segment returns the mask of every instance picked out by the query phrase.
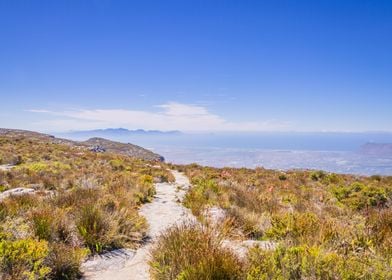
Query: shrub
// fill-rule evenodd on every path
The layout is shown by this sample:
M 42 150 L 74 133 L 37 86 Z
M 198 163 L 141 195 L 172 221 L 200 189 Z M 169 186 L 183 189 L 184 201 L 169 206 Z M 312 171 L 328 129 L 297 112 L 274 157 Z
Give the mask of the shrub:
M 332 279 L 336 280 L 357 279 L 391 279 L 392 255 L 392 216 L 391 212 L 392 192 L 392 177 L 379 176 L 371 177 L 327 173 L 320 171 L 305 171 L 295 170 L 284 172 L 286 179 L 278 178 L 283 172 L 258 168 L 254 170 L 229 168 L 222 169 L 192 165 L 178 167 L 190 177 L 192 186 L 186 197 L 185 203 L 199 219 L 203 220 L 203 212 L 206 207 L 213 205 L 223 208 L 234 223 L 233 234 L 239 234 L 258 239 L 272 239 L 278 241 L 282 248 L 273 252 L 263 252 L 250 257 L 250 265 L 247 275 L 248 279 Z
M 81 277 L 80 264 L 81 262 L 88 252 L 87 250 L 78 248 L 73 248 L 63 244 L 59 243 L 60 244 L 53 244 L 51 248 L 50 252 L 47 258 L 46 263 L 50 268 L 51 266 L 51 271 L 48 276 L 49 279 L 64 280 L 69 280 L 78 279 Z
M 192 187 L 186 195 L 184 202 L 185 206 L 191 209 L 193 214 L 200 215 L 205 206 L 209 206 L 214 205 L 218 203 L 218 198 L 222 193 L 221 187 L 213 180 L 197 179 L 199 180 L 194 180 Z
M 192 224 L 184 224 L 172 227 L 161 235 L 151 253 L 150 270 L 152 278 L 160 280 L 175 280 L 222 279 L 243 279 L 243 270 L 241 262 L 234 256 L 232 252 L 221 247 L 220 241 L 217 237 L 209 228 Z
M 283 181 L 287 180 L 287 176 L 284 174 L 280 174 L 278 178 L 279 178 L 279 180 Z
M 250 211 L 245 208 L 231 207 L 228 211 L 228 215 L 232 218 L 237 228 L 240 228 L 241 230 L 247 237 L 257 239 L 262 237 L 266 226 L 269 222 L 269 217 L 252 211 Z
M 147 224 L 145 218 L 138 215 L 136 211 L 127 208 L 123 208 L 118 211 L 114 212 L 111 216 L 112 225 L 113 227 L 111 241 L 111 246 L 116 247 L 134 247 L 135 243 L 137 243 L 145 237 L 147 228 Z
M 368 206 L 376 207 L 377 206 L 384 206 L 387 201 L 387 195 L 385 189 L 380 187 L 372 186 L 368 186 L 357 182 L 347 186 L 343 186 L 333 187 L 332 191 L 337 199 L 345 205 L 353 209 L 360 210 Z
M 269 279 L 273 280 L 290 279 L 296 280 L 307 279 L 323 279 L 327 280 L 342 279 L 361 279 L 384 280 L 391 279 L 392 275 L 392 271 L 390 267 L 381 260 L 365 256 L 349 255 L 340 255 L 334 252 L 328 252 L 319 247 L 295 246 L 297 247 L 279 247 L 273 251 L 265 251 L 259 248 L 251 249 L 248 255 L 249 264 L 247 272 L 247 280 Z
M 149 202 L 151 202 L 152 199 L 156 192 L 153 183 L 153 177 L 149 175 L 144 175 L 139 178 L 139 192 L 135 192 L 135 197 L 137 201 L 138 204 Z
M 49 167 L 47 163 L 41 162 L 38 162 L 34 163 L 26 164 L 20 167 L 21 168 L 27 168 L 29 170 L 36 172 L 41 172 L 47 170 L 48 170 Z
M 318 218 L 315 214 L 309 212 L 303 213 L 293 212 L 295 213 L 286 213 L 273 216 L 271 222 L 272 226 L 266 232 L 266 236 L 273 239 L 277 240 L 286 239 L 297 244 L 303 242 L 310 242 L 316 234 L 317 227 L 320 222 Z
M 48 245 L 46 241 L 38 241 L 31 239 L 23 239 L 14 241 L 4 240 L 0 241 L 0 267 L 3 274 L 3 280 L 26 279 L 42 279 L 50 272 L 50 268 L 43 263 L 48 253 Z
M 11 196 L 7 198 L 0 202 L 3 206 L 1 207 L 0 208 L 3 208 L 5 212 L 4 215 L 12 216 L 16 216 L 21 214 L 23 215 L 27 211 L 37 206 L 41 201 L 39 197 L 35 195 L 27 194 L 23 194 L 25 195 L 19 195 Z
M 23 161 L 23 159 L 21 155 L 15 155 L 17 156 L 13 156 L 10 161 L 9 164 L 14 165 L 18 165 L 22 163 Z
M 111 229 L 110 221 L 103 211 L 96 207 L 91 205 L 85 205 L 81 210 L 77 222 L 77 228 L 86 246 L 93 252 L 100 253 L 103 249 L 107 248 L 110 243 L 109 237 Z
M 110 164 L 114 172 L 115 171 L 121 171 L 125 169 L 124 164 L 124 162 L 120 159 L 114 159 L 110 161 Z
M 371 236 L 373 239 L 376 246 L 377 246 L 384 252 L 388 255 L 392 256 L 392 209 L 383 209 L 380 211 L 374 211 L 369 215 L 368 220 L 368 226 L 371 230 Z
M 314 181 L 319 181 L 325 178 L 328 175 L 325 172 L 320 170 L 321 171 L 314 171 L 310 174 L 310 178 Z
M 47 244 L 50 249 L 44 264 L 52 268 L 50 275 L 45 276 L 45 279 L 74 279 L 78 274 L 81 253 L 87 246 L 92 253 L 98 253 L 102 250 L 125 246 L 134 247 L 142 241 L 146 231 L 146 223 L 144 218 L 138 215 L 138 206 L 152 198 L 155 192 L 154 185 L 154 178 L 173 179 L 164 162 L 157 164 L 114 153 L 95 153 L 81 146 L 75 146 L 68 143 L 59 144 L 51 138 L 30 135 L 26 136 L 0 135 L 0 158 L 3 163 L 19 164 L 21 165 L 8 171 L 0 172 L 0 192 L 5 188 L 30 187 L 37 190 L 36 194 L 11 196 L 0 201 L 0 239 L 10 243 L 19 240 L 31 240 L 40 244 Z M 0 271 L 0 278 L 24 279 L 29 276 L 8 276 L 7 267 L 1 266 Z M 13 270 L 19 269 L 18 263 L 14 261 Z M 39 279 L 38 273 L 33 273 L 32 278 Z M 39 191 L 50 189 L 54 192 Z
M 74 241 L 74 233 L 72 229 L 73 225 L 63 210 L 57 209 L 50 206 L 46 206 L 45 208 L 41 208 L 37 209 L 31 213 L 32 228 L 33 228 L 35 236 L 40 239 L 43 239 L 52 242 L 62 242 L 70 244 Z
M 54 216 L 52 210 L 53 209 L 49 209 L 45 208 L 47 209 L 43 209 L 36 211 L 35 210 L 32 214 L 32 223 L 35 235 L 36 236 L 40 239 L 42 239 L 50 241 L 53 233 L 53 224 Z

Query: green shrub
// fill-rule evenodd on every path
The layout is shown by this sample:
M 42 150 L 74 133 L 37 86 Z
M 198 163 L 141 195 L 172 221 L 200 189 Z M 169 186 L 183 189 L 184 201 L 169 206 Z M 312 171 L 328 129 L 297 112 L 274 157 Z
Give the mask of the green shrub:
M 265 233 L 267 237 L 277 240 L 287 239 L 297 244 L 303 242 L 310 242 L 316 234 L 315 230 L 316 231 L 320 222 L 318 218 L 315 214 L 309 212 L 303 213 L 293 212 L 295 213 L 291 213 L 277 214 L 272 216 L 271 222 L 271 226 Z
M 37 238 L 46 240 L 50 242 L 57 242 L 72 243 L 74 236 L 74 230 L 72 229 L 74 225 L 66 214 L 64 210 L 57 209 L 50 206 L 46 206 L 45 208 L 41 208 L 37 209 L 31 213 L 31 223 L 34 233 Z
M 337 184 L 341 182 L 342 180 L 339 176 L 339 175 L 332 173 L 330 174 L 328 174 L 327 177 L 327 182 L 331 184 Z
M 34 230 L 35 236 L 36 236 L 40 239 L 42 239 L 50 241 L 53 233 L 53 221 L 54 217 L 53 212 L 49 212 L 52 210 L 50 209 L 41 209 L 43 210 L 36 211 L 32 213 L 32 225 Z
M 41 162 L 37 162 L 35 163 L 26 164 L 20 167 L 23 168 L 27 168 L 29 170 L 36 172 L 41 172 L 49 169 L 49 167 L 47 163 Z
M 114 159 L 109 162 L 109 163 L 111 166 L 114 172 L 115 171 L 121 171 L 125 169 L 124 162 L 122 160 L 118 159 Z
M 354 280 L 359 279 L 384 280 L 391 279 L 392 275 L 392 270 L 390 266 L 381 260 L 367 256 L 349 255 L 340 255 L 334 252 L 328 252 L 319 247 L 314 247 L 298 246 L 296 247 L 279 247 L 273 251 L 267 251 L 257 248 L 251 249 L 248 255 L 249 264 L 247 274 L 247 280 L 266 279 L 276 280 L 291 279 L 295 280 L 310 279 L 332 280 L 339 279 L 350 279 Z
M 325 172 L 320 170 L 321 171 L 314 171 L 310 174 L 310 178 L 314 181 L 319 181 L 325 178 L 328 175 Z
M 341 186 L 333 187 L 332 191 L 335 196 L 340 202 L 349 207 L 356 210 L 360 210 L 368 206 L 374 207 L 379 206 L 383 206 L 387 201 L 387 194 L 384 188 L 380 187 L 372 186 L 368 186 L 357 182 L 347 186 Z
M 284 174 L 280 174 L 278 178 L 279 178 L 279 180 L 283 181 L 287 180 L 287 176 Z
M 192 182 L 192 188 L 187 193 L 184 201 L 184 205 L 192 210 L 193 214 L 197 216 L 201 214 L 202 210 L 207 206 L 215 205 L 218 204 L 219 197 L 222 193 L 221 187 L 213 180 L 209 179 L 197 179 Z
M 100 253 L 103 249 L 107 248 L 111 241 L 109 240 L 111 228 L 110 222 L 108 218 L 103 211 L 96 207 L 91 205 L 85 205 L 81 210 L 77 222 L 77 228 L 81 237 L 82 237 L 85 244 L 92 252 Z
M 380 175 L 373 175 L 369 177 L 372 178 L 370 179 L 380 182 L 382 180 L 382 176 Z
M 153 184 L 153 177 L 149 175 L 144 175 L 139 178 L 139 183 L 138 181 L 139 187 L 139 191 L 135 193 L 135 197 L 138 204 L 142 204 L 144 203 L 151 202 L 156 192 L 155 188 Z

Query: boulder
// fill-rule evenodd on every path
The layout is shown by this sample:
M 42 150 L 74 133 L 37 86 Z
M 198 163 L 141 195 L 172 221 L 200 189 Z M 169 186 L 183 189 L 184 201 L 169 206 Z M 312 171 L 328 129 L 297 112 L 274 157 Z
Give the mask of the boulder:
M 16 196 L 28 194 L 32 194 L 36 192 L 34 189 L 30 188 L 14 188 L 0 193 L 0 201 L 1 201 L 10 196 Z

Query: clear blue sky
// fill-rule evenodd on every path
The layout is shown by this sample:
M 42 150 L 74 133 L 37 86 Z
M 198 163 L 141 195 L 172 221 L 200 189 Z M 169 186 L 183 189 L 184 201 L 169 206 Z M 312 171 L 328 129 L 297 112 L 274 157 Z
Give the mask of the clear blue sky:
M 392 1 L 368 0 L 214 1 L 171 0 L 161 1 L 112 1 L 106 0 L 84 1 L 76 0 L 36 1 L 0 0 L 0 127 L 12 127 L 48 131 L 105 127 L 117 127 L 157 129 L 207 130 L 367 131 L 372 130 L 392 131 Z

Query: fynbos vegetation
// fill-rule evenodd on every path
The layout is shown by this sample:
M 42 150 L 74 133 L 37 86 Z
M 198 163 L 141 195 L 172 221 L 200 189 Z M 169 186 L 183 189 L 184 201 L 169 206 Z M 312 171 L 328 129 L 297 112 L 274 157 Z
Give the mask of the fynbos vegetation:
M 29 189 L 28 193 L 15 193 L 0 198 L 0 271 L 1 279 L 77 279 L 80 275 L 80 264 L 87 255 L 100 253 L 106 250 L 122 247 L 137 247 L 145 234 L 147 226 L 144 218 L 138 215 L 138 208 L 141 204 L 149 201 L 154 194 L 154 180 L 172 180 L 171 175 L 162 168 L 162 163 L 145 161 L 113 153 L 96 153 L 80 146 L 52 142 L 47 138 L 34 138 L 21 135 L 13 136 L 2 135 L 0 139 L 0 156 L 1 164 L 16 165 L 8 170 L 0 170 L 0 184 L 2 192 L 18 188 Z
M 192 268 L 202 265 L 195 254 L 205 247 L 205 257 L 214 255 L 217 245 L 213 242 L 216 232 L 208 232 L 196 229 L 203 237 L 196 243 L 191 242 L 198 237 L 185 237 L 190 235 L 190 228 L 177 228 L 166 233 L 155 250 L 152 270 L 156 279 L 359 279 L 392 279 L 392 177 L 365 177 L 331 174 L 320 171 L 295 171 L 281 172 L 258 168 L 254 170 L 225 168 L 220 169 L 191 165 L 187 166 L 176 166 L 190 177 L 193 185 L 186 197 L 184 203 L 206 226 L 205 210 L 210 207 L 217 207 L 223 210 L 233 229 L 228 232 L 228 238 L 238 238 L 238 234 L 246 239 L 274 241 L 277 246 L 271 249 L 257 248 L 250 249 L 245 259 L 240 262 L 232 255 L 228 254 L 227 260 L 230 264 L 232 278 L 215 278 L 210 270 L 194 276 Z M 220 265 L 221 271 L 212 273 L 225 273 L 229 270 Z

